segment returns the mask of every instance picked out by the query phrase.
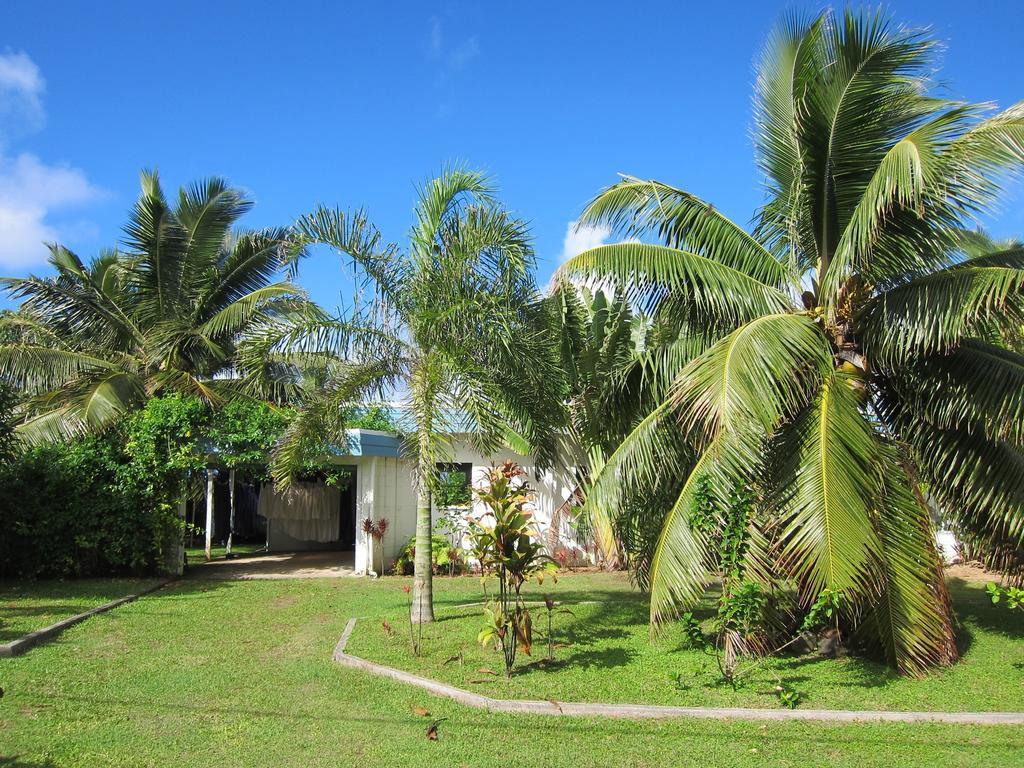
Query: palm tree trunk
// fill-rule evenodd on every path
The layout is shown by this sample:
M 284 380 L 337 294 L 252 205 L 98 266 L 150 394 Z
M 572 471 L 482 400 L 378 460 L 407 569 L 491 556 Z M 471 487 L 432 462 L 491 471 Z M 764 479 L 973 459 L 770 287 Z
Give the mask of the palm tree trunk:
M 432 552 L 431 529 L 431 501 L 430 492 L 426 487 L 423 480 L 420 481 L 417 494 L 417 518 L 414 569 L 414 578 L 410 614 L 410 621 L 415 624 L 429 623 L 434 621 L 432 598 Z

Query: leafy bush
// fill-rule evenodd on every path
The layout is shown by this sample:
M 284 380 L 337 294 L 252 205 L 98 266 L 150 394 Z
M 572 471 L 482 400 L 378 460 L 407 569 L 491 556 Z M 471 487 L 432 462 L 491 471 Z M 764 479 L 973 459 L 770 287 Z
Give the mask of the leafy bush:
M 197 399 L 175 395 L 151 400 L 145 407 L 127 417 L 116 431 L 68 443 L 47 445 L 19 452 L 0 464 L 0 525 L 5 533 L 0 539 L 0 575 L 32 577 L 59 577 L 152 572 L 167 564 L 165 554 L 178 542 L 182 526 L 176 508 L 186 490 L 190 472 L 204 466 L 207 449 L 203 440 L 213 414 Z
M 447 537 L 434 534 L 432 538 L 432 568 L 435 573 L 448 572 L 452 574 L 460 571 L 463 566 L 461 552 L 454 548 Z M 415 535 L 402 547 L 395 561 L 393 570 L 396 575 L 411 575 L 414 570 L 415 548 Z
M 0 577 L 63 577 L 152 572 L 162 567 L 180 539 L 182 523 L 177 514 L 178 504 L 215 454 L 226 465 L 257 479 L 267 477 L 267 456 L 294 416 L 293 410 L 245 400 L 233 400 L 216 412 L 197 398 L 177 395 L 152 398 L 143 408 L 128 415 L 117 428 L 102 436 L 18 451 L 11 439 L 7 419 L 0 418 L 0 525 Z M 351 419 L 365 428 L 393 429 L 389 413 L 383 408 L 354 409 Z M 351 477 L 346 469 L 317 462 L 302 468 L 336 485 Z M 9 415 L 15 397 L 0 384 L 0 411 Z M 439 557 L 446 567 L 449 559 L 447 541 Z
M 151 572 L 161 565 L 165 546 L 181 528 L 173 505 L 158 503 L 147 483 L 138 483 L 131 463 L 125 463 L 119 436 L 112 435 L 104 438 L 93 438 L 66 445 L 53 445 L 35 448 L 0 466 L 0 529 L 0 575 L 7 577 L 60 577 Z

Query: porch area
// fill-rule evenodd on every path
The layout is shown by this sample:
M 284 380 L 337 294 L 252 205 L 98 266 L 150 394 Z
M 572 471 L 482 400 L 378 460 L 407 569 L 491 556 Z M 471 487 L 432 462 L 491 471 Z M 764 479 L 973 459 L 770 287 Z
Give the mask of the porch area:
M 235 580 L 313 579 L 355 577 L 354 551 L 322 550 L 281 553 L 277 552 L 264 552 L 231 559 L 219 559 L 190 565 L 186 575 L 191 578 Z

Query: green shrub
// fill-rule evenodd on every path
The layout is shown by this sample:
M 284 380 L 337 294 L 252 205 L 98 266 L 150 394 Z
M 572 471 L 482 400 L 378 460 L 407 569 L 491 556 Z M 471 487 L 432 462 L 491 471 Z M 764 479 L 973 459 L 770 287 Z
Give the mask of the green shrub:
M 118 428 L 100 436 L 16 451 L 0 464 L 0 525 L 0 575 L 11 577 L 63 577 L 154 572 L 167 565 L 165 554 L 180 538 L 182 524 L 177 515 L 178 503 L 186 489 L 189 473 L 204 466 L 207 449 L 203 441 L 213 415 L 209 408 L 196 399 L 176 395 L 151 399 L 143 408 L 127 417 Z
M 435 573 L 445 572 L 454 573 L 461 571 L 463 563 L 461 552 L 454 548 L 447 537 L 438 535 L 432 535 L 432 566 Z M 411 575 L 414 570 L 415 546 L 415 537 L 412 537 L 402 548 L 396 558 L 393 571 L 397 575 Z
M 0 575 L 7 577 L 64 577 L 153 572 L 161 565 L 164 548 L 180 525 L 173 506 L 159 503 L 147 484 L 139 483 L 124 458 L 120 435 L 101 438 L 92 438 L 65 445 L 61 444 L 35 448 L 0 465 L 0 530 Z

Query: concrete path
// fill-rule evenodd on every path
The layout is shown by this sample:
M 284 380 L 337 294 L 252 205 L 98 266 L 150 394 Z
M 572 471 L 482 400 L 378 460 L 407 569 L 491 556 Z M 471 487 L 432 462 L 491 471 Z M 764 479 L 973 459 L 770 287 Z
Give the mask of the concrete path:
M 400 670 L 371 662 L 346 653 L 345 649 L 356 623 L 354 618 L 349 620 L 333 654 L 334 661 L 343 665 L 420 688 L 434 695 L 451 699 L 467 706 L 494 712 L 538 715 L 640 719 L 693 718 L 759 721 L 804 721 L 859 722 L 878 721 L 901 722 L 934 722 L 973 725 L 1024 725 L 1024 712 L 930 712 L 732 708 L 705 708 L 650 705 L 586 703 L 496 699 Z
M 350 551 L 312 551 L 292 553 L 262 553 L 235 558 L 230 560 L 222 558 L 190 565 L 188 571 L 189 578 L 244 580 L 250 579 L 333 578 L 354 576 L 354 554 Z

